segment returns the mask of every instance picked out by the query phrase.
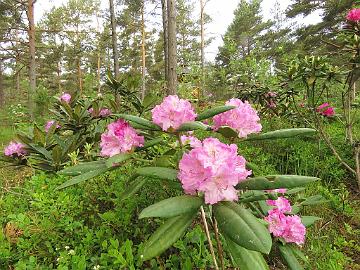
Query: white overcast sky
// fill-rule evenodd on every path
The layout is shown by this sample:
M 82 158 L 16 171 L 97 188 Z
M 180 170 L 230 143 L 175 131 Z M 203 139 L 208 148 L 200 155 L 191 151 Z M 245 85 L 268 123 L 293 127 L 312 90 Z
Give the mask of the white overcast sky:
M 219 47 L 222 43 L 222 36 L 225 32 L 228 26 L 232 21 L 234 16 L 233 13 L 237 6 L 240 0 L 209 0 L 204 11 L 212 17 L 213 21 L 207 25 L 205 35 L 214 37 L 213 41 L 206 49 L 206 59 L 211 62 L 215 57 Z M 67 2 L 67 0 L 40 0 L 36 1 L 35 14 L 36 21 L 38 21 L 44 13 L 54 6 L 59 6 L 62 4 Z M 263 0 L 262 5 L 262 11 L 265 19 L 272 19 L 272 12 L 276 0 Z M 311 24 L 320 21 L 319 13 L 315 15 L 297 19 L 297 21 L 306 24 Z M 293 1 L 290 0 L 278 0 L 281 6 L 281 9 L 285 10 L 288 5 Z M 102 9 L 108 8 L 108 0 L 101 0 L 101 5 Z M 193 1 L 197 3 L 201 1 Z M 198 13 L 200 13 L 195 11 L 194 14 Z

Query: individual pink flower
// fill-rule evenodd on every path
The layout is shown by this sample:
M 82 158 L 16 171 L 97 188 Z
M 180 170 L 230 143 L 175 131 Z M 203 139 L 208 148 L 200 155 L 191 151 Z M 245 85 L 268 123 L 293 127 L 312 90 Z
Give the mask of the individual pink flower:
M 234 144 L 229 145 L 222 143 L 217 138 L 208 138 L 203 141 L 202 146 L 198 146 L 189 152 L 184 154 L 179 164 L 179 172 L 178 177 L 186 194 L 194 194 L 197 192 L 203 192 L 205 195 L 205 202 L 209 204 L 214 204 L 222 200 L 233 201 L 238 199 L 238 195 L 234 186 L 248 177 L 252 171 L 246 170 L 245 166 L 246 160 L 237 154 L 237 146 Z
M 273 209 L 268 212 L 268 217 L 267 215 L 264 219 L 269 223 L 269 231 L 276 237 L 282 237 L 285 231 L 286 227 L 286 217 L 282 212 L 277 209 Z
M 187 145 L 187 144 L 191 146 L 193 148 L 200 147 L 202 146 L 202 142 L 200 140 L 193 136 L 182 135 L 180 138 L 181 142 L 183 145 Z
M 286 242 L 296 243 L 296 244 L 300 245 L 304 243 L 305 241 L 306 227 L 302 224 L 301 219 L 299 216 L 295 215 L 293 216 L 286 216 L 286 224 L 285 229 L 281 237 L 283 237 Z
M 322 115 L 327 117 L 331 117 L 335 115 L 335 111 L 334 108 L 329 105 L 329 103 L 325 102 L 327 103 L 324 103 L 317 107 L 316 111 L 320 113 Z
M 49 120 L 45 125 L 44 129 L 46 133 L 48 133 L 51 127 L 55 124 L 56 124 L 56 129 L 57 128 L 60 128 L 61 127 L 58 123 L 57 125 L 55 121 L 56 120 Z
M 107 156 L 111 157 L 117 154 L 124 153 L 132 151 L 136 147 L 143 146 L 144 141 L 144 137 L 137 134 L 135 129 L 133 129 L 124 119 L 120 119 L 108 125 L 107 132 L 102 134 L 101 137 L 100 147 L 101 147 L 101 156 Z
M 274 98 L 272 97 L 277 97 L 277 93 L 275 92 L 270 91 L 266 93 L 265 96 L 265 97 Z
M 25 150 L 25 146 L 24 144 L 12 141 L 13 142 L 10 142 L 8 146 L 5 147 L 4 151 L 4 155 L 6 156 L 13 157 L 18 156 L 16 157 L 21 157 L 27 154 L 27 151 Z
M 175 130 L 179 128 L 183 123 L 194 121 L 197 115 L 194 109 L 189 101 L 183 99 L 179 99 L 179 97 L 175 95 L 171 95 L 164 98 L 163 102 L 159 105 L 155 106 L 152 110 L 152 121 L 159 126 L 165 131 L 169 130 L 171 128 Z
M 287 192 L 287 189 L 285 188 L 279 188 L 281 189 L 267 190 L 266 191 L 266 192 L 271 193 L 279 193 L 283 194 Z
M 262 127 L 260 123 L 258 123 L 260 119 L 256 112 L 247 101 L 243 102 L 238 99 L 231 99 L 224 105 L 232 105 L 237 107 L 224 113 L 222 113 L 217 115 L 213 117 L 214 123 L 214 129 L 216 130 L 222 126 L 228 126 L 238 131 L 238 135 L 240 138 L 244 138 L 248 135 L 252 133 L 257 133 L 261 131 Z
M 110 115 L 112 114 L 110 113 L 112 113 L 110 109 L 106 108 L 102 108 L 99 113 L 99 116 L 102 117 L 106 117 Z
M 360 8 L 355 8 L 351 10 L 347 13 L 346 19 L 353 22 L 357 22 L 360 21 Z
M 60 98 L 60 100 L 66 102 L 66 103 L 70 103 L 71 97 L 72 96 L 68 93 L 64 93 L 64 91 Z
M 281 212 L 291 212 L 292 209 L 290 203 L 286 198 L 282 197 L 278 197 L 278 199 L 276 200 L 267 200 L 266 203 L 270 206 L 275 206 L 277 210 L 279 210 Z

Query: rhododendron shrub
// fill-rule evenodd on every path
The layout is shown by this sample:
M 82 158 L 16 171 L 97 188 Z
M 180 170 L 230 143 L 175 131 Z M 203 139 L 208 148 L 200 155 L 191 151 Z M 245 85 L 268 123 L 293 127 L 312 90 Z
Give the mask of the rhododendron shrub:
M 360 8 L 355 8 L 351 10 L 350 10 L 347 15 L 346 18 L 349 21 L 356 22 L 360 21 Z
M 126 164 L 135 164 L 140 167 L 133 168 L 133 172 L 120 199 L 125 200 L 138 192 L 147 192 L 140 189 L 148 182 L 171 190 L 170 194 L 180 195 L 168 198 L 144 209 L 140 214 L 140 218 L 168 218 L 144 244 L 140 256 L 144 261 L 158 256 L 177 241 L 191 225 L 197 222 L 199 213 L 206 231 L 209 227 L 207 222 L 211 222 L 216 241 L 220 241 L 219 232 L 226 243 L 224 246 L 234 259 L 234 267 L 241 267 L 242 263 L 237 259 L 244 256 L 254 260 L 263 260 L 261 253 L 269 254 L 273 245 L 278 245 L 281 250 L 290 248 L 287 243 L 303 244 L 305 231 L 299 217 L 291 214 L 292 208 L 288 200 L 277 195 L 281 193 L 295 193 L 292 189 L 317 180 L 313 177 L 291 175 L 254 176 L 246 160 L 239 152 L 235 139 L 239 140 L 274 139 L 298 136 L 304 133 L 308 135 L 309 129 L 280 130 L 261 134 L 254 134 L 246 138 L 250 134 L 260 132 L 262 127 L 257 113 L 248 102 L 237 99 L 231 99 L 224 105 L 197 113 L 191 103 L 176 96 L 168 96 L 151 110 L 151 120 L 135 115 L 114 114 L 115 121 L 107 125 L 101 136 L 99 144 L 99 158 L 91 163 L 81 163 L 76 166 L 66 168 L 59 173 L 74 177 L 63 183 L 58 190 L 92 178 L 108 171 L 120 169 Z M 225 138 L 231 138 L 232 143 L 225 142 L 221 137 L 224 127 L 233 130 Z M 211 232 L 206 232 L 208 243 L 212 246 Z M 217 263 L 216 254 L 212 253 L 213 263 Z M 266 202 L 273 207 L 268 213 Z M 214 123 L 212 127 L 205 123 Z
M 22 157 L 26 155 L 27 153 L 26 149 L 24 144 L 12 141 L 12 142 L 8 143 L 10 144 L 6 146 L 4 150 L 4 155 L 10 157 Z
M 320 114 L 326 117 L 331 117 L 335 115 L 335 110 L 331 105 L 330 107 L 329 103 L 325 103 L 321 104 L 321 105 L 317 107 L 316 111 Z
M 60 100 L 66 103 L 70 103 L 72 97 L 71 96 L 69 93 L 64 93 L 60 96 Z
M 45 125 L 44 129 L 46 133 L 49 132 L 50 128 L 55 124 L 56 125 L 56 129 L 60 128 L 61 127 L 58 123 L 57 125 L 55 120 L 49 120 Z

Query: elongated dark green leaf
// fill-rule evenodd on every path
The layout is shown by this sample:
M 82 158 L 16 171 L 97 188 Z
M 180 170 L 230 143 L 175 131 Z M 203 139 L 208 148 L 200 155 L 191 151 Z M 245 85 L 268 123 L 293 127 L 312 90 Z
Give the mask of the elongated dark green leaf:
M 319 178 L 306 176 L 294 175 L 271 175 L 269 176 L 262 176 L 251 178 L 246 179 L 246 180 L 239 183 L 236 187 L 240 189 L 264 190 L 272 189 L 285 188 L 292 188 L 296 187 L 303 186 L 312 182 L 319 180 Z
M 301 219 L 302 224 L 306 227 L 308 227 L 314 224 L 316 221 L 321 220 L 321 218 L 313 216 L 302 216 Z
M 238 245 L 231 240 L 226 238 L 226 242 L 233 260 L 234 264 L 235 267 L 239 267 L 242 270 L 268 270 L 269 268 L 262 254 L 258 252 L 246 249 Z
M 141 168 L 137 168 L 136 170 L 136 174 L 142 176 L 157 177 L 155 178 L 170 180 L 175 180 L 177 177 L 177 170 L 169 168 L 161 167 L 143 167 Z
M 156 138 L 145 142 L 144 145 L 145 146 L 139 147 L 135 150 L 137 151 L 140 151 L 153 146 L 158 144 L 164 141 L 163 140 L 162 138 Z
M 25 144 L 29 144 L 32 143 L 33 139 L 34 138 L 31 138 L 27 135 L 25 134 L 20 133 L 16 134 L 16 136 L 21 142 Z
M 329 201 L 325 199 L 320 195 L 313 195 L 315 196 L 308 197 L 305 201 L 301 202 L 301 205 L 306 206 L 311 205 L 315 205 L 325 203 Z
M 57 190 L 65 188 L 82 182 L 93 178 L 107 171 L 109 169 L 105 167 L 105 168 L 100 169 L 92 171 L 87 172 L 74 177 L 64 183 L 56 188 L 55 190 Z
M 214 205 L 214 211 L 215 217 L 218 222 L 219 228 L 223 233 L 223 234 L 239 245 L 247 249 L 269 254 L 272 244 L 272 240 L 268 229 L 247 209 L 233 202 L 223 202 Z
M 106 161 L 104 160 L 96 160 L 98 161 L 94 161 L 83 163 L 81 163 L 77 165 L 72 167 L 68 167 L 58 172 L 58 173 L 63 175 L 74 176 L 91 171 L 95 171 L 101 169 L 105 169 L 106 167 Z
M 304 269 L 301 265 L 292 251 L 289 247 L 281 245 L 279 245 L 279 247 L 280 253 L 283 259 L 284 259 L 290 270 L 302 270 Z
M 209 109 L 197 115 L 199 116 L 196 117 L 196 121 L 201 121 L 212 117 L 219 114 L 230 110 L 236 108 L 236 106 L 221 106 L 217 107 L 214 108 L 210 109 Z
M 262 191 L 254 190 L 249 190 L 251 191 L 247 191 L 240 195 L 239 202 L 245 203 L 248 202 L 252 202 L 261 200 L 265 200 L 269 198 L 268 197 L 266 193 Z
M 34 141 L 36 144 L 40 143 L 43 147 L 45 143 L 45 133 L 39 129 L 37 125 L 34 125 L 33 129 Z
M 117 164 L 127 160 L 130 158 L 131 158 L 131 156 L 130 154 L 122 153 L 111 157 L 106 161 L 106 165 L 109 169 L 110 168 L 117 165 Z
M 140 257 L 144 260 L 148 260 L 154 257 L 159 255 L 170 247 L 181 237 L 192 222 L 196 215 L 196 211 L 195 213 L 186 213 L 182 215 L 173 217 L 167 220 L 164 224 L 160 226 L 148 240 L 144 245 L 144 250 Z
M 124 119 L 129 121 L 132 122 L 139 124 L 141 126 L 143 126 L 149 128 L 153 130 L 161 130 L 161 128 L 157 125 L 150 121 L 146 119 L 136 116 L 124 114 L 116 114 L 116 116 L 117 116 Z
M 238 132 L 230 127 L 226 126 L 222 126 L 224 127 L 221 127 L 216 131 L 226 138 L 237 138 L 238 136 Z
M 32 144 L 29 144 L 33 149 L 34 150 L 45 157 L 46 159 L 51 160 L 52 160 L 52 157 L 51 152 L 48 151 L 48 150 L 41 146 L 31 143 Z
M 188 122 L 181 125 L 177 130 L 178 131 L 185 131 L 202 130 L 209 130 L 210 128 L 209 126 L 202 123 L 203 122 L 199 122 L 193 121 L 195 122 Z
M 58 145 L 56 145 L 52 150 L 52 159 L 54 162 L 55 163 L 60 164 L 61 162 L 62 154 L 62 150 L 60 146 Z
M 257 140 L 278 139 L 290 138 L 300 136 L 307 136 L 316 134 L 318 132 L 314 129 L 308 128 L 295 128 L 291 129 L 284 129 L 258 134 L 251 135 L 247 138 L 244 140 L 250 141 Z
M 184 196 L 179 196 L 166 199 L 152 205 L 144 209 L 140 214 L 139 218 L 154 217 L 172 217 L 180 215 L 185 213 L 197 211 L 203 203 L 203 199 L 199 197 L 187 195 L 182 195 Z
M 129 184 L 124 191 L 120 194 L 119 199 L 120 197 L 120 201 L 126 200 L 126 199 L 130 198 L 143 187 L 146 181 L 144 178 L 141 178 L 134 181 Z

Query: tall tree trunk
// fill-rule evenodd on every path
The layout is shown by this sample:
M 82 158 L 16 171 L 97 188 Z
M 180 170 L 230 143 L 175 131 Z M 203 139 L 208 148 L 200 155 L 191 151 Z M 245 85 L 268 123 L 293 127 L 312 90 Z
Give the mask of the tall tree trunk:
M 80 94 L 81 96 L 83 92 L 82 72 L 81 67 L 81 57 L 78 57 L 77 62 L 77 68 L 78 78 L 78 82 Z
M 142 1 L 141 10 L 141 18 L 142 36 L 141 43 L 142 61 L 142 79 L 141 96 L 141 100 L 144 100 L 145 95 L 146 91 L 146 78 L 145 74 L 146 68 L 146 60 L 145 41 L 146 38 L 145 33 L 146 35 L 145 30 L 144 11 L 144 4 L 145 6 L 144 0 Z
M 168 61 L 169 68 L 168 71 L 168 94 L 172 95 L 176 94 L 177 90 L 177 74 L 176 70 L 177 64 L 177 56 L 176 27 L 176 9 L 175 0 L 167 0 L 167 4 L 168 26 L 168 56 L 169 54 Z
M 5 105 L 5 99 L 4 101 L 5 96 L 4 94 L 3 77 L 3 72 L 2 63 L 2 59 L 0 59 L 0 107 L 2 110 L 4 103 Z
M 164 52 L 164 61 L 165 81 L 168 81 L 168 76 L 169 70 L 168 72 L 169 67 L 168 62 L 168 55 L 169 57 L 168 50 L 168 26 L 167 13 L 167 9 L 166 0 L 161 0 L 162 10 L 162 18 L 163 28 Z
M 28 20 L 28 27 L 29 49 L 30 58 L 29 65 L 29 82 L 28 99 L 28 103 L 29 111 L 31 119 L 35 118 L 34 117 L 34 112 L 35 108 L 34 97 L 36 90 L 36 76 L 35 43 L 35 32 L 34 9 L 34 5 L 36 1 L 37 0 L 28 0 L 27 14 Z
M 97 90 L 99 94 L 101 91 L 100 71 L 101 67 L 101 61 L 100 44 L 100 37 L 98 37 L 97 52 L 97 75 L 98 88 Z M 97 34 L 100 35 L 100 25 L 99 21 L 98 12 L 96 12 L 97 30 Z
M 113 0 L 109 0 L 109 5 L 111 22 L 112 36 L 112 41 L 113 57 L 113 61 L 114 73 L 115 79 L 119 79 L 119 60 L 117 46 L 117 36 L 116 27 L 115 16 L 114 5 Z M 120 104 L 120 97 L 116 92 L 115 95 L 115 101 L 118 107 Z
M 198 96 L 198 101 L 200 104 L 200 100 L 204 94 L 204 75 L 205 77 L 204 68 L 204 61 L 205 63 L 204 56 L 205 41 L 204 32 L 204 9 L 205 7 L 204 0 L 200 0 L 200 19 L 201 37 L 201 77 L 200 88 Z
M 62 91 L 61 84 L 61 63 L 62 62 L 58 61 L 57 66 L 57 73 L 58 89 L 59 93 L 63 92 Z

